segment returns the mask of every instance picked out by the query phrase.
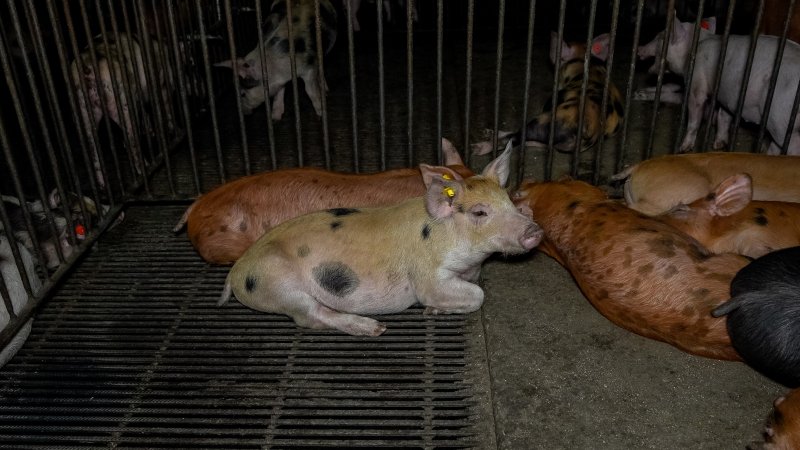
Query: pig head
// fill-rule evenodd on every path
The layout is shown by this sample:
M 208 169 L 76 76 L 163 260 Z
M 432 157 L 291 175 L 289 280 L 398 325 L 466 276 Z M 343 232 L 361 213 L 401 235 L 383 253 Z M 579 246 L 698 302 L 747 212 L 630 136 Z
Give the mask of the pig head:
M 642 215 L 615 201 L 609 200 L 600 189 L 580 181 L 541 182 L 525 181 L 514 196 L 515 203 L 528 206 L 546 235 L 539 249 L 560 262 L 572 275 L 586 297 L 598 311 L 615 324 L 640 335 L 665 342 L 689 353 L 717 359 L 738 360 L 738 356 L 731 344 L 724 321 L 711 316 L 711 311 L 729 298 L 729 285 L 738 270 L 747 264 L 748 259 L 735 255 L 712 255 L 693 239 L 656 220 Z
M 362 315 L 396 313 L 420 302 L 428 313 L 465 313 L 477 310 L 483 304 L 484 292 L 475 284 L 482 262 L 494 252 L 523 253 L 535 247 L 542 237 L 541 229 L 528 216 L 518 211 L 503 188 L 508 176 L 510 147 L 478 176 L 466 179 L 447 167 L 419 166 L 426 188 L 425 195 L 393 206 L 369 209 L 341 208 L 306 215 L 282 224 L 263 236 L 240 258 L 230 271 L 220 303 L 225 303 L 232 291 L 241 303 L 256 310 L 289 315 L 301 327 L 338 329 L 352 335 L 378 336 L 386 330 L 384 324 Z
M 747 450 L 795 450 L 800 448 L 800 389 L 795 389 L 787 394 L 776 399 L 773 404 L 773 410 L 767 420 L 764 431 L 764 442 L 755 442 L 747 446 Z
M 800 245 L 800 204 L 787 202 L 751 201 L 753 193 L 752 180 L 748 174 L 736 174 L 724 180 L 708 195 L 689 204 L 679 204 L 664 215 L 659 216 L 660 220 L 690 235 L 714 253 L 736 253 L 752 258 L 757 258 L 775 250 Z

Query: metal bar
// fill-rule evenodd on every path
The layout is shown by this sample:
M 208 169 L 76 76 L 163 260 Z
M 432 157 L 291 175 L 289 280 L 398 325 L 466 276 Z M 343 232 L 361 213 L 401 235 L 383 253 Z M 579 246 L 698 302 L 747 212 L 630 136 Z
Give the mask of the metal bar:
M 745 72 L 742 79 L 742 84 L 740 87 L 738 100 L 732 127 L 730 131 L 730 139 L 729 150 L 734 151 L 738 132 L 739 122 L 741 118 L 748 86 L 749 84 L 756 47 L 758 43 L 759 29 L 764 10 L 764 0 L 759 0 L 754 26 L 750 38 L 750 43 L 745 68 Z M 766 122 L 766 120 L 769 116 L 769 110 L 765 110 L 762 115 L 762 122 Z M 778 52 L 782 57 L 783 48 L 781 47 Z M 782 39 L 782 44 L 785 44 L 785 39 Z M 778 58 L 775 63 L 780 62 Z
M 579 100 L 579 112 L 578 116 L 575 148 L 573 151 L 573 157 L 571 163 L 571 174 L 573 178 L 577 178 L 580 158 L 580 154 L 582 149 L 583 127 L 585 119 L 586 96 L 589 79 L 589 72 L 591 60 L 592 43 L 594 35 L 594 21 L 596 14 L 597 0 L 591 0 L 589 19 L 587 34 L 586 49 L 584 53 L 583 70 L 583 78 L 581 84 L 581 94 Z M 601 115 L 605 113 L 603 110 Z
M 296 53 L 293 30 L 293 22 L 292 1 L 286 0 L 287 28 L 287 36 L 289 43 L 289 53 L 291 73 L 295 124 L 297 148 L 298 165 L 303 166 L 304 164 L 303 154 L 302 133 L 301 121 L 299 103 L 299 96 L 296 61 Z
M 436 60 L 436 125 L 437 129 L 436 140 L 436 145 L 437 149 L 436 156 L 439 165 L 443 164 L 442 145 L 442 63 L 443 55 L 442 51 L 443 43 L 443 0 L 437 0 L 437 13 Z
M 790 142 L 792 136 L 795 131 L 795 126 L 799 105 L 800 107 L 800 82 L 799 82 L 796 90 L 795 97 L 793 103 L 792 111 L 788 118 L 786 134 L 785 134 L 782 147 L 779 154 L 786 155 L 788 151 Z
M 269 88 L 270 85 L 269 78 L 264 50 L 265 39 L 263 33 L 263 21 L 262 2 L 258 1 L 255 4 L 257 23 L 257 29 L 259 58 L 261 70 L 262 84 L 264 91 L 266 115 L 266 126 L 268 138 L 271 163 L 272 170 L 277 170 L 277 162 L 276 147 L 273 124 L 272 123 L 272 107 Z M 318 8 L 319 0 L 315 0 L 316 7 Z M 319 27 L 317 30 L 319 36 Z
M 470 128 L 472 76 L 474 23 L 474 18 L 475 0 L 468 0 L 466 48 L 465 101 L 464 136 L 464 142 L 465 164 L 469 167 L 471 159 L 470 142 Z
M 252 174 L 249 155 L 247 135 L 242 108 L 240 92 L 241 90 L 239 80 L 237 56 L 233 26 L 231 4 L 231 0 L 224 0 L 224 4 L 226 21 L 226 27 L 228 35 L 228 43 L 230 56 L 232 64 L 231 69 L 235 95 L 235 100 L 238 118 L 240 137 L 242 148 L 242 153 L 245 170 L 245 174 L 248 175 Z M 261 47 L 261 41 L 257 44 Z
M 668 13 L 665 27 L 664 36 L 659 53 L 659 67 L 656 86 L 655 99 L 652 110 L 650 129 L 647 146 L 644 150 L 643 159 L 649 159 L 652 155 L 652 148 L 654 144 L 656 126 L 658 119 L 658 115 L 660 104 L 660 99 L 665 69 L 665 62 L 669 44 L 670 37 L 673 30 L 674 20 L 677 20 L 674 13 Z M 667 11 L 674 11 L 674 6 L 675 0 L 669 0 Z
M 413 56 L 413 4 L 414 0 L 408 0 L 406 3 L 406 21 L 407 31 L 406 35 L 407 79 L 407 106 L 408 110 L 407 129 L 407 136 L 408 146 L 407 150 L 408 158 L 408 166 L 414 166 L 414 144 L 413 121 L 413 114 L 414 110 L 413 103 L 414 94 L 413 83 L 414 78 L 413 73 L 414 63 Z
M 683 136 L 688 110 L 688 100 L 690 95 L 693 76 L 697 55 L 697 49 L 699 45 L 699 40 L 701 32 L 701 24 L 703 20 L 704 7 L 705 1 L 701 0 L 699 3 L 697 16 L 694 28 L 691 49 L 689 55 L 688 65 L 684 77 L 685 83 L 685 87 L 682 104 L 677 136 Z M 681 140 L 676 140 L 673 146 L 672 153 L 677 153 L 678 149 L 681 144 Z
M 641 30 L 641 26 L 644 4 L 644 0 L 638 0 L 636 16 L 635 20 L 632 46 L 627 79 L 624 108 L 627 115 L 630 110 L 631 98 L 632 98 L 637 56 L 637 48 L 639 44 Z M 627 146 L 628 130 L 630 121 L 627 116 L 622 125 L 621 140 L 614 169 L 614 173 L 618 173 L 622 170 L 627 154 L 628 147 Z
M 215 100 L 214 90 L 212 80 L 211 67 L 206 39 L 207 38 L 203 21 L 203 10 L 201 0 L 195 0 L 197 14 L 198 26 L 203 57 L 203 63 L 205 70 L 208 93 L 209 109 L 212 125 L 212 130 L 217 157 L 220 179 L 220 183 L 224 184 L 226 180 L 224 163 L 220 139 Z
M 353 149 L 353 165 L 355 173 L 359 173 L 358 129 L 357 113 L 356 82 L 355 56 L 352 23 L 352 14 L 351 9 L 352 7 L 351 0 L 345 0 L 345 12 L 347 19 L 347 24 L 346 29 L 348 40 L 348 52 L 349 78 L 351 109 L 352 143 Z
M 555 57 L 555 62 L 553 84 L 551 98 L 552 107 L 551 112 L 550 130 L 549 130 L 547 151 L 545 161 L 545 180 L 551 180 L 554 162 L 554 154 L 555 116 L 558 94 L 560 87 L 561 58 L 564 27 L 566 12 L 566 0 L 561 0 L 559 12 L 559 16 Z
M 377 30 L 378 52 L 378 70 L 379 92 L 379 109 L 380 141 L 380 170 L 386 171 L 386 128 L 385 105 L 385 93 L 384 52 L 383 5 L 383 1 L 376 1 L 377 15 Z
M 200 195 L 202 191 L 197 160 L 196 149 L 195 151 L 192 123 L 189 111 L 188 96 L 185 81 L 189 78 L 183 73 L 182 57 L 186 49 L 179 46 L 176 25 L 176 21 L 172 2 L 166 2 L 167 9 L 169 28 L 171 35 L 175 60 L 176 68 L 175 72 L 180 98 L 184 113 L 184 122 L 186 129 L 186 135 L 192 170 L 194 184 L 196 194 Z
M 325 50 L 322 43 L 322 32 L 320 4 L 320 0 L 315 0 L 315 17 L 316 45 L 317 50 L 318 82 L 320 86 L 321 117 L 323 137 L 323 147 L 326 169 L 331 170 L 331 158 L 330 149 L 329 130 L 327 106 L 327 96 L 328 88 L 325 75 L 324 58 Z M 328 44 L 332 46 L 333 42 Z
M 605 132 L 606 128 L 606 112 L 608 107 L 609 95 L 609 91 L 611 83 L 611 76 L 615 52 L 615 47 L 618 28 L 619 0 L 614 0 L 612 6 L 612 20 L 610 32 L 610 39 L 608 47 L 609 51 L 606 63 L 606 74 L 603 87 L 600 121 L 599 126 L 600 134 L 596 144 L 592 180 L 593 184 L 597 186 L 600 182 L 600 173 L 602 165 L 602 157 L 604 153 Z M 627 121 L 628 117 L 621 117 L 620 120 Z M 626 110 L 623 114 L 627 113 Z
M 24 266 L 21 253 L 18 246 L 15 241 L 14 234 L 10 218 L 7 211 L 4 201 L 0 201 L 0 223 L 2 223 L 8 243 L 15 263 L 19 271 L 22 284 L 29 296 L 34 295 L 32 285 Z M 4 298 L 8 298 L 10 300 L 7 290 L 4 294 Z M 8 311 L 13 313 L 13 308 L 8 307 Z M 0 281 L 4 278 L 0 275 Z
M 529 4 L 527 37 L 525 76 L 524 89 L 522 99 L 522 112 L 521 145 L 516 181 L 518 185 L 521 182 L 524 176 L 526 153 L 527 148 L 526 144 L 527 138 L 528 109 L 528 100 L 530 93 L 532 58 L 536 0 L 530 0 Z
M 789 3 L 779 46 L 773 65 L 773 69 L 770 78 L 765 105 L 763 109 L 762 118 L 754 145 L 750 150 L 760 151 L 765 134 L 767 121 L 772 104 L 774 94 L 776 88 L 778 75 L 784 52 L 789 28 L 795 5 L 795 0 L 789 0 Z M 789 125 L 793 124 L 790 120 Z
M 496 51 L 495 74 L 494 105 L 492 144 L 492 156 L 494 159 L 497 155 L 499 124 L 500 92 L 502 67 L 503 49 L 503 44 L 505 17 L 505 0 L 499 0 L 498 13 L 498 20 L 497 43 Z
M 735 9 L 736 0 L 730 0 L 729 8 L 727 13 L 726 22 L 720 44 L 721 43 L 719 59 L 715 76 L 715 83 L 709 99 L 711 108 L 715 108 L 717 104 L 717 99 L 723 71 L 725 65 L 725 61 L 732 22 L 734 9 Z M 701 147 L 701 149 L 705 149 L 710 136 L 710 132 L 712 127 L 707 125 Z

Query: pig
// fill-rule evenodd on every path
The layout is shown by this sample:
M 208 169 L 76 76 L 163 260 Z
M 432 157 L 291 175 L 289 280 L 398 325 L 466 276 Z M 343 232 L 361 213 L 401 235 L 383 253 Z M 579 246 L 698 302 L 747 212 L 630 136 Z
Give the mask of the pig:
M 584 295 L 598 311 L 616 325 L 643 336 L 668 343 L 686 352 L 704 357 L 735 361 L 741 359 L 731 344 L 723 319 L 713 317 L 710 312 L 729 298 L 729 285 L 736 273 L 749 262 L 747 258 L 734 254 L 713 255 L 692 238 L 655 219 L 643 215 L 616 201 L 609 200 L 601 189 L 581 181 L 566 179 L 552 182 L 523 181 L 519 189 L 512 197 L 517 205 L 530 207 L 545 236 L 538 249 L 555 259 L 571 273 Z
M 136 172 L 140 175 L 144 169 L 140 143 L 135 125 L 136 109 L 141 107 L 142 103 L 153 104 L 152 87 L 148 82 L 149 77 L 145 68 L 143 50 L 139 40 L 125 33 L 119 33 L 119 39 L 115 40 L 114 36 L 106 36 L 107 47 L 99 35 L 94 41 L 94 56 L 88 48 L 72 61 L 70 68 L 72 86 L 75 91 L 82 124 L 87 136 L 92 136 L 100 122 L 107 114 L 109 119 L 122 128 Z M 166 126 L 168 134 L 175 134 L 176 130 L 171 95 L 171 82 L 168 72 L 164 71 L 161 64 L 156 64 L 156 80 L 161 97 L 161 104 L 165 109 Z M 89 138 L 96 180 L 102 188 L 107 184 L 102 168 L 100 150 L 94 145 L 94 140 Z M 153 39 L 152 44 L 155 61 L 160 61 L 166 50 L 158 41 Z M 152 135 L 152 130 L 146 129 L 147 136 Z M 93 64 L 93 58 L 97 63 L 96 70 Z
M 18 249 L 23 266 L 22 271 L 16 264 L 11 248 L 12 244 L 7 236 L 0 234 L 0 272 L 9 295 L 14 315 L 18 314 L 27 304 L 29 300 L 28 294 L 24 287 L 21 273 L 25 273 L 34 294 L 41 288 L 42 284 L 36 274 L 35 259 L 25 247 L 14 242 Z M 0 367 L 4 366 L 17 352 L 25 342 L 30 332 L 33 319 L 29 319 L 5 347 L 0 352 Z M 4 329 L 10 323 L 12 316 L 7 309 L 4 302 L 0 302 L 0 330 Z
M 800 245 L 800 204 L 796 203 L 763 201 L 751 201 L 753 191 L 751 177 L 746 174 L 736 174 L 724 180 L 708 195 L 689 204 L 680 204 L 665 214 L 658 217 L 662 221 L 692 236 L 713 253 L 736 253 L 752 258 L 757 258 L 776 250 Z
M 755 260 L 737 273 L 730 286 L 731 300 L 712 311 L 714 317 L 727 317 L 727 328 L 734 347 L 747 364 L 771 379 L 792 388 L 800 387 L 800 247 L 792 247 L 772 252 Z
M 785 150 L 790 155 L 800 154 L 800 123 L 797 118 L 790 118 L 794 99 L 800 77 L 800 44 L 787 41 L 769 114 L 766 120 L 766 128 L 772 140 L 768 154 L 778 154 Z M 686 133 L 679 148 L 683 153 L 693 149 L 705 106 L 714 87 L 716 74 L 720 61 L 721 36 L 709 35 L 698 43 L 696 62 L 693 70 L 688 101 L 688 121 Z M 717 130 L 713 146 L 714 150 L 724 148 L 728 142 L 729 125 L 732 120 L 731 112 L 737 109 L 739 94 L 742 87 L 746 61 L 751 40 L 750 36 L 730 35 L 717 99 L 722 109 L 717 115 Z M 758 39 L 751 72 L 747 87 L 742 114 L 744 120 L 758 124 L 765 120 L 762 116 L 779 41 L 778 37 L 761 35 Z M 666 62 L 670 71 L 685 77 L 691 46 L 694 24 L 681 22 L 675 18 L 670 38 Z M 788 129 L 792 133 L 788 148 L 783 149 L 783 142 Z
M 360 31 L 360 24 L 357 15 L 363 0 L 343 0 L 346 2 L 351 1 L 350 13 L 353 31 Z M 388 0 L 382 0 L 383 10 L 389 22 L 393 22 L 392 3 Z M 418 13 L 415 2 L 412 2 L 412 10 L 411 15 L 414 22 L 418 22 Z M 407 0 L 397 0 L 398 7 L 402 9 L 404 12 L 403 16 L 406 17 Z
M 261 173 L 229 182 L 199 197 L 186 211 L 174 229 L 176 233 L 188 224 L 188 237 L 203 259 L 210 263 L 223 265 L 232 264 L 264 233 L 282 222 L 310 212 L 339 207 L 349 208 L 357 207 L 383 206 L 425 194 L 425 188 L 418 168 L 396 169 L 374 174 L 346 174 L 311 168 L 298 168 Z M 465 167 L 457 151 L 450 141 L 442 139 L 444 163 L 463 177 L 473 176 L 472 171 Z
M 464 179 L 455 170 L 442 166 L 419 165 L 426 191 L 425 196 L 413 198 L 392 206 L 365 209 L 339 208 L 309 214 L 281 224 L 263 236 L 245 252 L 232 268 L 227 278 L 220 304 L 226 303 L 232 292 L 242 304 L 262 312 L 286 314 L 299 326 L 318 329 L 331 328 L 353 335 L 378 336 L 386 330 L 386 325 L 364 315 L 397 313 L 419 303 L 426 307 L 426 313 L 468 313 L 480 309 L 485 294 L 476 283 L 482 262 L 493 253 L 518 254 L 531 250 L 542 239 L 542 232 L 529 216 L 516 208 L 503 188 L 508 178 L 511 146 L 488 165 L 479 176 Z
M 577 142 L 578 130 L 578 123 L 581 118 L 580 101 L 584 76 L 584 57 L 587 51 L 585 42 L 571 43 L 562 42 L 560 58 L 563 63 L 560 68 L 559 81 L 558 104 L 553 108 L 549 98 L 542 113 L 528 123 L 525 128 L 516 132 L 502 131 L 497 134 L 499 139 L 509 139 L 514 146 L 521 145 L 524 131 L 527 145 L 537 146 L 546 144 L 549 140 L 551 124 L 555 120 L 553 144 L 556 149 L 562 151 L 571 151 L 579 145 L 582 152 L 595 145 L 602 136 L 608 137 L 616 134 L 621 127 L 624 116 L 623 98 L 619 90 L 613 83 L 609 83 L 607 105 L 604 112 L 602 106 L 605 82 L 607 75 L 606 66 L 600 63 L 606 59 L 609 53 L 609 34 L 602 34 L 593 39 L 591 49 L 591 63 L 589 67 L 584 116 L 582 124 L 581 143 Z M 492 142 L 486 141 L 473 144 L 473 154 L 480 155 L 492 152 Z M 550 58 L 555 65 L 558 42 L 557 33 L 551 33 Z
M 776 399 L 773 404 L 773 410 L 767 420 L 764 432 L 764 442 L 755 442 L 747 446 L 747 450 L 796 450 L 800 448 L 800 389 L 795 389 L 787 394 Z
M 286 0 L 278 0 L 273 3 L 265 24 L 263 50 L 266 65 L 266 73 L 269 84 L 265 90 L 262 82 L 263 76 L 259 47 L 255 48 L 242 58 L 220 62 L 214 66 L 232 68 L 242 80 L 241 101 L 243 113 L 249 114 L 266 100 L 265 92 L 273 99 L 272 108 L 272 120 L 280 120 L 285 112 L 284 97 L 285 86 L 293 80 L 292 73 Z M 321 98 L 327 90 L 326 82 L 320 75 L 317 59 L 315 0 L 293 0 L 292 5 L 292 37 L 294 45 L 296 74 L 304 81 L 305 90 L 311 101 L 318 116 L 322 114 Z M 337 14 L 329 0 L 319 0 L 320 18 L 320 27 L 322 35 L 322 46 L 325 53 L 329 52 L 336 40 Z
M 752 179 L 753 193 L 753 200 L 800 202 L 800 158 L 792 156 L 768 155 L 745 153 L 709 152 L 710 153 L 670 155 L 658 157 L 638 163 L 609 178 L 613 181 L 625 180 L 624 189 L 624 198 L 630 208 L 651 216 L 662 215 L 681 203 L 688 204 L 708 194 L 726 178 L 739 173 L 748 173 Z

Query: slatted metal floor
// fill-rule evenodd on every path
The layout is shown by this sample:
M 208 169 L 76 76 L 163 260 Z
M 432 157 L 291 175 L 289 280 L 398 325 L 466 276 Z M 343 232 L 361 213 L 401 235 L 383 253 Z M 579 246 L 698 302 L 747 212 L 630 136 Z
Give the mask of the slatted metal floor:
M 184 234 L 174 236 L 170 230 L 183 211 L 184 206 L 136 206 L 127 208 L 125 222 L 108 232 L 36 317 L 30 337 L 16 357 L 0 371 L 0 448 L 318 448 L 323 447 L 368 448 L 474 448 L 480 446 L 473 386 L 468 377 L 466 317 L 461 315 L 423 316 L 419 308 L 382 318 L 389 330 L 378 338 L 351 337 L 335 331 L 311 331 L 298 328 L 286 317 L 254 312 L 233 300 L 220 309 L 215 306 L 228 268 L 207 266 L 194 251 Z

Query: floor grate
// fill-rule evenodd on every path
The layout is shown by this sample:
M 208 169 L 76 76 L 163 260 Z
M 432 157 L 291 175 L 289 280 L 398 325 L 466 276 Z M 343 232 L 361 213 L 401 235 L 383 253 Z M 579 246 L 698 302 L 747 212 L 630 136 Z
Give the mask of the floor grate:
M 251 311 L 233 300 L 220 309 L 216 305 L 228 268 L 207 266 L 194 251 L 184 235 L 174 236 L 170 230 L 185 208 L 180 206 L 136 206 L 127 209 L 125 222 L 105 235 L 36 317 L 30 337 L 22 350 L 0 373 L 0 446 L 11 448 L 84 448 L 100 446 L 118 448 L 318 448 L 322 447 L 430 449 L 471 448 L 478 446 L 474 391 L 466 376 L 465 315 L 424 317 L 419 309 L 380 318 L 389 326 L 385 335 L 377 338 L 350 337 L 339 332 L 300 330 L 288 318 Z

